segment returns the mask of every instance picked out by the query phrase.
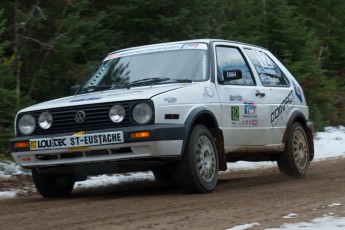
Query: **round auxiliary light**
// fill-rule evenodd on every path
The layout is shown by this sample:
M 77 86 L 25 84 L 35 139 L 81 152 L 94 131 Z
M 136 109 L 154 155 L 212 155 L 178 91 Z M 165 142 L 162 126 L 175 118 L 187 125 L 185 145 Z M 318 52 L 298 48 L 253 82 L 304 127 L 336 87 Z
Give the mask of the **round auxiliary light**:
M 19 130 L 22 134 L 27 135 L 32 134 L 35 129 L 36 123 L 34 117 L 30 114 L 26 114 L 21 117 L 18 122 L 18 126 Z
M 132 116 L 136 123 L 137 122 L 139 124 L 146 124 L 151 120 L 153 112 L 151 106 L 146 103 L 140 103 L 136 105 L 135 105 L 132 111 Z
M 119 123 L 123 121 L 125 117 L 125 110 L 123 106 L 119 105 L 114 105 L 109 111 L 109 116 L 112 121 L 116 123 Z
M 43 129 L 48 129 L 52 126 L 53 122 L 53 119 L 52 115 L 48 112 L 44 112 L 39 115 L 38 122 L 39 126 Z

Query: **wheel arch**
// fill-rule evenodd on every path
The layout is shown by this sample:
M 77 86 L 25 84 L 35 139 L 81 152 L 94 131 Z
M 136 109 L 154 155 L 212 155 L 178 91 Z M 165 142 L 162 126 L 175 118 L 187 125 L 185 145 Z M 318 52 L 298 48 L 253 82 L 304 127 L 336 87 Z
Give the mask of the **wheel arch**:
M 301 124 L 305 131 L 307 136 L 309 148 L 310 152 L 309 151 L 310 157 L 310 161 L 312 161 L 314 157 L 314 151 L 313 134 L 313 130 L 312 123 L 309 123 L 302 112 L 295 110 L 291 115 L 287 123 L 287 124 L 283 137 L 283 142 L 286 143 L 293 124 L 295 123 L 293 122 L 297 122 Z
M 192 110 L 189 114 L 185 122 L 185 126 L 186 128 L 185 130 L 184 141 L 182 149 L 182 154 L 184 154 L 185 146 L 186 148 L 186 143 L 190 134 L 192 127 L 197 124 L 201 124 L 208 128 L 212 135 L 215 139 L 215 143 L 218 154 L 219 166 L 219 170 L 224 172 L 227 168 L 225 153 L 224 148 L 224 139 L 222 130 L 219 127 L 219 125 L 215 115 L 211 111 L 204 107 L 197 107 Z

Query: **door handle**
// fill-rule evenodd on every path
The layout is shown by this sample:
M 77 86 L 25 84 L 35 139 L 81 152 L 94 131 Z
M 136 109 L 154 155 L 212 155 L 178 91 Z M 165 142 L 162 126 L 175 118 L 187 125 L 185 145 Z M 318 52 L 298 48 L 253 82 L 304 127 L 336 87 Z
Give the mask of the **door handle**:
M 265 93 L 261 93 L 260 91 L 256 91 L 255 95 L 258 96 L 264 97 L 265 95 Z

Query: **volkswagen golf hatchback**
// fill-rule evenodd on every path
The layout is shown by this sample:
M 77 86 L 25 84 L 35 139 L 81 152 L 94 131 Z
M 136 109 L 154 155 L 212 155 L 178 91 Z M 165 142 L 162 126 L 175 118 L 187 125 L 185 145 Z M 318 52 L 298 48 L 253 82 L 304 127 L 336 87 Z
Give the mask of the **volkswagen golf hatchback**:
M 129 48 L 108 53 L 82 84 L 72 87 L 72 95 L 28 107 L 18 112 L 15 119 L 16 137 L 9 142 L 11 152 L 14 159 L 20 166 L 31 169 L 34 182 L 39 193 L 44 197 L 66 196 L 70 194 L 76 181 L 86 180 L 88 176 L 109 173 L 118 173 L 151 170 L 158 181 L 178 183 L 189 193 L 203 193 L 210 192 L 216 187 L 219 171 L 227 170 L 227 162 L 248 161 L 276 161 L 281 172 L 289 176 L 304 177 L 314 156 L 312 129 L 305 96 L 301 87 L 293 76 L 275 56 L 266 49 L 256 46 L 232 41 L 205 39 L 158 44 Z

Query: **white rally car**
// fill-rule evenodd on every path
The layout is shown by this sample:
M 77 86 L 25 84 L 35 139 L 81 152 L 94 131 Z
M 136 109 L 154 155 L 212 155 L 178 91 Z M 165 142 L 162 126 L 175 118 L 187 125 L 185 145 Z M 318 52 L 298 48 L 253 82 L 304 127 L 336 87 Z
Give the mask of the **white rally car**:
M 298 82 L 276 57 L 266 49 L 256 46 L 231 41 L 203 39 L 159 44 L 137 47 L 116 51 L 108 54 L 81 85 L 72 87 L 72 96 L 45 102 L 26 108 L 18 112 L 15 121 L 16 137 L 10 141 L 10 150 L 15 161 L 22 167 L 31 169 L 34 182 L 39 193 L 44 197 L 64 196 L 70 194 L 76 181 L 84 180 L 90 175 L 151 170 L 158 181 L 178 182 L 188 193 L 205 193 L 213 190 L 217 182 L 219 171 L 227 169 L 227 162 L 246 161 L 276 161 L 280 170 L 287 175 L 298 177 L 304 177 L 314 156 L 312 129 L 304 94 Z

